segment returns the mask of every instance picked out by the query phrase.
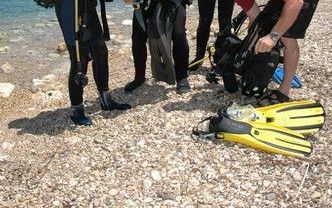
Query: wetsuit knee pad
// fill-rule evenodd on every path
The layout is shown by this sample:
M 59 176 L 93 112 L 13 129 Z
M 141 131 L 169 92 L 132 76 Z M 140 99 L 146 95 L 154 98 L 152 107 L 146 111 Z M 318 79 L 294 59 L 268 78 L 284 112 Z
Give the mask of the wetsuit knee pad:
M 244 75 L 242 77 L 242 93 L 247 96 L 259 98 L 266 92 L 267 88 L 271 81 L 271 79 L 279 63 L 280 57 L 280 52 L 274 49 L 272 52 L 266 53 L 255 54 L 248 60 L 247 64 L 249 67 L 245 71 Z

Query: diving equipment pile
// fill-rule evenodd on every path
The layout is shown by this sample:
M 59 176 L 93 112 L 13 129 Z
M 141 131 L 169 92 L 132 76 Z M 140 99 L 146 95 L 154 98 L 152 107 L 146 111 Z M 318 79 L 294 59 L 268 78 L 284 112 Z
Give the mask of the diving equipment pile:
M 280 51 L 283 46 L 279 39 L 278 42 L 271 52 L 255 54 L 254 48 L 259 38 L 263 37 L 269 33 L 278 20 L 281 12 L 283 3 L 281 1 L 272 12 L 263 10 L 254 21 L 248 30 L 248 34 L 244 38 L 240 38 L 242 34 L 246 29 L 242 30 L 241 28 L 247 18 L 246 14 L 243 11 L 232 20 L 231 30 L 220 31 L 216 41 L 214 45 L 215 49 L 215 54 L 211 56 L 211 64 L 213 68 L 213 73 L 207 75 L 208 81 L 216 82 L 218 74 L 222 77 L 226 91 L 230 93 L 236 93 L 240 85 L 242 89 L 242 94 L 246 95 L 246 96 L 259 98 L 264 95 L 275 71 L 282 59 Z M 237 75 L 241 76 L 241 81 L 238 82 Z
M 307 100 L 303 101 L 297 101 L 278 104 L 265 107 L 255 108 L 249 106 L 241 107 L 234 104 L 232 106 L 219 110 L 218 116 L 207 118 L 201 122 L 209 121 L 209 126 L 208 131 L 200 131 L 197 126 L 193 131 L 193 134 L 202 138 L 218 139 L 235 142 L 247 145 L 253 148 L 272 153 L 295 157 L 304 157 L 310 155 L 313 148 L 311 143 L 307 136 L 318 132 L 323 126 L 325 122 L 325 112 L 323 107 L 318 101 Z

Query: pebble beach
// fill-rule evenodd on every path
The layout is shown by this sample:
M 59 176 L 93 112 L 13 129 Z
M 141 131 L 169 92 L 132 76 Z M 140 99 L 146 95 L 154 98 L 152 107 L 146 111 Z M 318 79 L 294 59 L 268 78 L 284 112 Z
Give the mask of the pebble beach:
M 198 71 L 188 73 L 191 92 L 181 95 L 176 94 L 175 86 L 153 81 L 148 63 L 147 80 L 144 85 L 132 94 L 125 94 L 122 87 L 134 77 L 133 60 L 131 54 L 131 24 L 132 10 L 128 5 L 108 9 L 108 18 L 112 36 L 108 43 L 110 71 L 109 83 L 112 94 L 117 100 L 129 102 L 134 108 L 124 112 L 117 111 L 107 112 L 101 110 L 91 68 L 88 73 L 90 83 L 85 89 L 84 104 L 95 125 L 88 127 L 75 127 L 69 118 L 71 113 L 67 85 L 67 80 L 70 64 L 67 52 L 61 46 L 62 36 L 53 10 L 35 12 L 41 15 L 29 20 L 21 20 L 18 25 L 7 21 L 1 22 L 0 39 L 0 207 L 181 207 L 185 208 L 206 207 L 248 207 L 252 208 L 271 207 L 311 207 L 324 208 L 332 207 L 332 121 L 330 115 L 332 111 L 332 34 L 331 30 L 332 0 L 320 1 L 305 40 L 300 40 L 301 55 L 298 73 L 304 85 L 301 89 L 293 90 L 291 95 L 294 100 L 316 99 L 326 108 L 326 123 L 322 130 L 308 138 L 313 143 L 314 151 L 308 158 L 300 159 L 270 154 L 230 142 L 202 140 L 192 136 L 192 129 L 205 117 L 215 115 L 218 109 L 234 102 L 244 105 L 256 102 L 238 93 L 230 94 L 224 92 L 222 82 L 218 85 L 208 83 L 205 78 L 210 66 L 207 60 Z M 195 53 L 196 30 L 198 22 L 198 9 L 195 3 L 188 8 L 187 29 L 191 60 Z M 217 19 L 214 20 L 211 35 L 217 31 Z

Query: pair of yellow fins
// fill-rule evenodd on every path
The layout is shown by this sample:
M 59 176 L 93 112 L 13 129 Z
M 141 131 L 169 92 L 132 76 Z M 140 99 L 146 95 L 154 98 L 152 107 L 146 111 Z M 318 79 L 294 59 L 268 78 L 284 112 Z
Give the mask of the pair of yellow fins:
M 209 131 L 215 133 L 216 137 L 219 139 L 241 143 L 257 149 L 273 153 L 296 157 L 304 157 L 310 155 L 313 149 L 311 143 L 305 136 L 318 132 L 323 126 L 325 122 L 325 112 L 323 106 L 317 101 L 308 100 L 306 101 L 298 101 L 282 103 L 265 107 L 255 108 L 255 119 L 249 119 L 237 121 L 221 115 L 210 120 Z

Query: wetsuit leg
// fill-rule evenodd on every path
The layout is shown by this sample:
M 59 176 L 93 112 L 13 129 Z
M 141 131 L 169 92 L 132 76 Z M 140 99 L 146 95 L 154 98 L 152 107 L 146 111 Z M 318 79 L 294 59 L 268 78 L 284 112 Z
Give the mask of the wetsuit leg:
M 214 11 L 216 0 L 198 0 L 199 14 L 199 25 L 197 29 L 196 58 L 202 58 L 204 57 L 210 33 L 210 28 L 213 18 Z
M 134 60 L 135 70 L 135 80 L 144 80 L 145 78 L 146 65 L 147 57 L 147 38 L 148 40 L 147 32 L 143 30 L 139 23 L 137 19 L 134 14 L 133 18 L 132 35 L 132 52 Z M 145 16 L 144 14 L 143 17 Z
M 90 53 L 92 57 L 92 63 L 93 73 L 94 79 L 98 90 L 100 94 L 104 91 L 108 91 L 109 90 L 108 83 L 109 75 L 108 54 L 108 50 L 105 42 L 101 37 L 100 39 L 94 40 L 90 40 L 89 43 Z
M 68 49 L 70 57 L 71 62 L 71 66 L 69 74 L 68 86 L 69 88 L 69 95 L 71 103 L 72 106 L 76 106 L 82 104 L 83 102 L 83 88 L 82 86 L 77 84 L 75 80 L 75 78 L 78 72 L 77 73 L 78 66 L 77 68 L 76 53 L 76 47 L 74 46 L 68 46 Z M 86 74 L 87 70 L 89 50 L 89 46 L 87 43 L 83 44 L 81 42 L 80 47 L 80 52 L 83 74 Z
M 186 22 L 186 8 L 182 5 L 180 5 L 177 10 L 173 28 L 172 41 L 173 39 L 173 56 L 175 67 L 176 77 L 176 81 L 178 82 L 183 79 L 188 77 L 187 76 L 187 70 L 189 59 L 189 47 L 186 35 L 186 30 L 185 26 Z
M 89 12 L 88 19 L 88 25 L 91 31 L 92 34 L 92 38 L 85 44 L 88 44 L 90 53 L 92 58 L 92 62 L 93 74 L 96 85 L 99 92 L 100 93 L 104 92 L 109 90 L 108 83 L 109 75 L 108 54 L 108 50 L 105 41 L 102 37 L 103 37 L 103 33 L 101 25 L 96 10 L 94 9 Z
M 226 30 L 224 29 L 230 30 L 227 32 L 230 32 L 231 28 L 231 23 L 232 15 L 234 7 L 234 0 L 218 0 L 218 14 L 219 28 L 219 32 Z
M 143 29 L 140 25 L 134 13 L 133 17 L 132 36 L 132 52 L 134 60 L 135 75 L 134 80 L 126 84 L 125 88 L 124 86 L 124 90 L 127 94 L 132 92 L 144 83 L 145 79 L 146 68 L 147 54 L 147 41 L 148 37 L 147 32 L 143 30 Z M 143 13 L 143 17 L 146 24 L 146 14 Z
M 55 2 L 57 3 L 55 8 L 60 27 L 69 52 L 71 64 L 68 83 L 69 91 L 69 95 L 72 106 L 77 106 L 83 103 L 83 89 L 81 86 L 77 85 L 75 81 L 75 77 L 77 73 L 77 65 L 75 40 L 74 35 L 75 35 L 74 26 L 74 0 L 60 0 Z M 80 49 L 82 61 L 82 68 L 86 73 L 87 66 L 87 62 L 84 62 L 84 57 L 88 53 L 89 49 L 88 45 L 81 44 Z
M 75 40 L 74 15 L 74 1 L 72 0 L 59 0 L 57 1 L 56 2 L 55 9 L 57 18 L 61 29 L 63 34 L 64 39 L 67 46 L 75 46 Z

